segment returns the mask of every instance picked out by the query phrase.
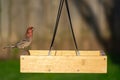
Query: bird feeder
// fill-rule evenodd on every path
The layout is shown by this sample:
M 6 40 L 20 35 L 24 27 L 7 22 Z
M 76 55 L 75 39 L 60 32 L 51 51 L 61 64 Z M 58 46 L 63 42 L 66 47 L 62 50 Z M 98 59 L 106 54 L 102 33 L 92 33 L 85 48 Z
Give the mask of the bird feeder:
M 104 54 L 103 56 L 104 53 L 100 51 L 80 51 L 80 56 L 76 56 L 75 53 L 75 51 L 71 50 L 57 50 L 51 51 L 51 56 L 48 56 L 48 50 L 30 50 L 30 56 L 28 55 L 22 55 L 20 58 L 20 72 L 23 73 L 107 73 L 107 58 Z
M 20 72 L 23 73 L 107 73 L 107 57 L 103 51 L 98 51 L 100 50 L 94 51 L 86 51 L 78 50 L 78 49 L 74 33 L 73 29 L 70 15 L 69 8 L 67 0 L 61 0 L 60 2 L 60 6 L 59 6 L 57 18 L 54 32 L 51 44 L 49 50 L 29 50 L 30 54 L 31 55 L 21 55 L 20 58 Z M 58 25 L 62 10 L 62 8 L 65 1 L 67 12 L 68 12 L 68 16 L 70 24 L 70 27 L 72 34 L 75 45 L 76 50 L 52 50 L 52 48 L 54 41 L 57 30 Z

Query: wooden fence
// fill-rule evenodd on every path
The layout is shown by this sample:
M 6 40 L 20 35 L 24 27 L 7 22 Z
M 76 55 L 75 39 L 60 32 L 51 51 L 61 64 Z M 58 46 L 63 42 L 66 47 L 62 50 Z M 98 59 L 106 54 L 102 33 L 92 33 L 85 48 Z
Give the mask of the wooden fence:
M 52 37 L 54 29 L 55 21 L 56 19 L 59 2 L 59 0 L 0 0 L 0 43 L 1 47 L 8 44 L 13 43 L 23 38 L 24 36 L 25 31 L 28 25 L 29 26 L 34 26 L 35 28 L 34 36 L 33 38 L 32 49 L 49 49 L 50 44 Z M 97 41 L 92 30 L 88 28 L 89 25 L 84 21 L 81 15 L 79 15 L 77 10 L 72 0 L 68 0 L 69 2 L 70 9 L 72 20 L 73 25 L 75 34 L 79 49 L 87 49 L 92 50 L 101 49 L 101 47 L 99 43 Z M 54 45 L 55 49 L 74 49 L 74 46 L 72 38 L 70 31 L 68 20 L 65 8 L 64 7 L 62 14 L 58 30 L 56 37 L 55 43 Z M 91 7 L 92 8 L 94 12 L 98 22 L 100 26 L 101 32 L 103 33 L 103 37 L 106 37 L 106 39 L 109 35 L 107 30 L 107 24 L 102 6 L 98 4 L 98 0 L 85 0 Z

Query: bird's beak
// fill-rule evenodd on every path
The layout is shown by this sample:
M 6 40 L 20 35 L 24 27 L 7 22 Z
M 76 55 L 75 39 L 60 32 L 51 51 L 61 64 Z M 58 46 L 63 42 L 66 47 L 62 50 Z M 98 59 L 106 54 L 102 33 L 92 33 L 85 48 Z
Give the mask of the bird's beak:
M 34 28 L 31 29 L 34 30 Z

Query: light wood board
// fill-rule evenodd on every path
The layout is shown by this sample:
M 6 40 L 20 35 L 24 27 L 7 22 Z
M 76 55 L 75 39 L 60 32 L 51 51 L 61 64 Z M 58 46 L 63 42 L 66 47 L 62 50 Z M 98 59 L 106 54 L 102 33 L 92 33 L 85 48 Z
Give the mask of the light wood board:
M 40 52 L 46 53 L 39 56 L 38 55 L 29 55 L 31 56 L 25 55 L 21 55 L 20 60 L 20 72 L 23 73 L 107 73 L 107 56 L 103 56 L 99 54 L 100 55 L 94 55 L 92 56 L 90 51 L 82 51 L 85 53 L 81 54 L 81 56 L 65 55 L 50 56 L 44 55 L 48 53 L 48 51 L 44 51 L 46 52 L 39 50 L 41 51 L 36 50 L 38 51 L 29 51 L 33 54 L 34 52 L 38 53 L 42 53 Z M 62 51 L 65 53 L 62 54 L 66 54 L 65 52 L 67 52 L 68 55 L 68 51 Z M 91 52 L 94 53 L 94 51 Z M 96 51 L 95 52 L 96 54 Z
M 56 56 L 66 56 L 67 55 L 76 56 L 76 52 L 73 50 L 52 50 L 51 53 L 51 55 Z M 85 55 L 90 56 L 100 56 L 101 55 L 101 51 L 97 50 L 95 51 L 79 51 L 79 52 L 81 56 Z M 30 55 L 35 56 L 36 55 L 37 56 L 44 55 L 48 55 L 49 50 L 29 50 L 30 54 Z

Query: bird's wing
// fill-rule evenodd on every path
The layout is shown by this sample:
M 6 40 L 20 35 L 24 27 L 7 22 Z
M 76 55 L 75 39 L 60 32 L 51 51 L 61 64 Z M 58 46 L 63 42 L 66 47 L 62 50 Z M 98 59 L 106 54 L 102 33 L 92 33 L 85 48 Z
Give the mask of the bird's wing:
M 31 40 L 27 39 L 24 39 L 16 43 L 16 47 L 19 48 L 23 48 L 27 47 L 31 44 Z

